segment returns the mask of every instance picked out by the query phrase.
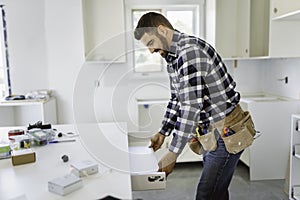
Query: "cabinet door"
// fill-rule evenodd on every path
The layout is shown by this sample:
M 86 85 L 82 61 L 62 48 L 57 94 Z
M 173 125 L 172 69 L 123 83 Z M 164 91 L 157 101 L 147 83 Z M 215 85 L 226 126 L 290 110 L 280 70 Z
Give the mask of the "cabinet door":
M 300 11 L 300 1 L 298 0 L 272 0 L 271 11 L 271 19 L 278 19 L 288 17 L 290 17 Z
M 300 27 L 300 0 L 271 0 L 271 8 L 270 34 L 270 38 L 269 53 L 271 57 L 300 57 L 300 47 L 299 43 Z
M 299 43 L 300 27 L 300 20 L 298 21 L 293 21 L 295 20 L 287 21 L 277 20 L 275 21 L 271 21 L 270 42 L 269 50 L 271 58 L 272 57 L 300 57 L 300 47 Z
M 225 1 L 221 0 L 211 0 L 206 2 L 207 15 L 206 18 L 206 40 L 211 43 L 221 55 L 226 58 L 238 58 L 264 56 L 268 56 L 269 34 L 269 4 L 268 0 L 229 0 Z
M 251 0 L 251 4 L 250 23 L 250 57 L 255 57 L 268 56 L 269 54 L 269 26 L 270 16 L 269 12 L 270 8 L 269 0 Z
M 249 0 L 244 1 L 232 0 L 225 1 L 219 0 L 213 1 L 207 1 L 207 13 L 211 16 L 207 16 L 206 29 L 206 34 L 213 34 L 213 36 L 209 35 L 206 36 L 207 40 L 211 43 L 222 56 L 227 58 L 242 57 L 248 56 L 249 52 L 249 35 L 250 19 L 249 21 L 250 13 Z
M 122 0 L 104 1 L 106 0 L 82 0 L 83 12 L 83 21 L 85 41 L 85 56 L 87 61 L 106 61 L 125 62 L 125 55 L 124 16 L 124 5 Z
M 289 173 L 289 185 L 288 183 L 289 189 L 289 199 L 300 199 L 300 175 L 299 171 L 300 165 L 300 132 L 299 128 L 300 116 L 298 115 L 292 115 L 291 134 L 290 158 Z

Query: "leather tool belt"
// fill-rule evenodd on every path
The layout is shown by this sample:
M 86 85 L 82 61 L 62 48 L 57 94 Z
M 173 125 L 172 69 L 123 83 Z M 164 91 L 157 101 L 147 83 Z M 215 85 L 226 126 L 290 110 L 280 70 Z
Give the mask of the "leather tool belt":
M 205 151 L 214 151 L 217 147 L 217 141 L 215 131 L 217 129 L 225 144 L 226 148 L 229 153 L 235 154 L 243 150 L 252 144 L 256 133 L 252 119 L 250 113 L 247 111 L 243 111 L 239 104 L 235 109 L 227 116 L 224 119 L 217 122 L 209 125 L 208 127 L 201 124 L 197 127 L 196 132 L 193 139 L 190 140 L 189 145 L 192 151 L 198 154 L 202 154 L 204 150 Z

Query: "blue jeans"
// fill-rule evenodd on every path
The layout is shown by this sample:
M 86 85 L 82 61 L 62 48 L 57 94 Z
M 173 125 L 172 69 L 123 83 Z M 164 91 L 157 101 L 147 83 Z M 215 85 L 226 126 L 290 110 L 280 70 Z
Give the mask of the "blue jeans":
M 196 196 L 196 200 L 229 200 L 229 193 L 228 188 L 232 178 L 235 169 L 241 155 L 243 151 L 236 154 L 231 154 L 226 151 L 225 145 L 222 138 L 220 137 L 218 131 L 215 132 L 218 146 L 215 151 L 205 152 L 203 155 L 203 170 L 197 187 Z

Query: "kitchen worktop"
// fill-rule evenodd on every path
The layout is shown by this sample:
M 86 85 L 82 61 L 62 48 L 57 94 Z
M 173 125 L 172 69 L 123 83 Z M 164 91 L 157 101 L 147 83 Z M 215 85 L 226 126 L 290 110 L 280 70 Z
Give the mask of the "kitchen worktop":
M 290 98 L 268 93 L 264 93 L 262 92 L 260 93 L 242 93 L 241 96 L 241 101 L 246 103 L 255 102 L 267 102 L 284 101 L 297 101 L 297 99 Z

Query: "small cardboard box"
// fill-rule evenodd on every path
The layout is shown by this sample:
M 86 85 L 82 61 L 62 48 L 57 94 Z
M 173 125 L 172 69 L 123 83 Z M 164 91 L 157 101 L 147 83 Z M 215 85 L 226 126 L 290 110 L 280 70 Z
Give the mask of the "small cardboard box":
M 10 156 L 10 145 L 5 143 L 0 143 L 0 159 L 9 158 Z
M 73 174 L 79 177 L 81 177 L 98 173 L 98 164 L 96 162 L 89 160 L 85 160 L 83 161 L 77 162 L 70 165 L 73 170 L 72 171 Z
M 13 166 L 18 165 L 29 163 L 35 162 L 36 161 L 36 157 L 35 152 L 31 149 L 21 149 L 23 150 L 12 151 L 11 155 L 12 161 Z
M 66 195 L 83 187 L 83 181 L 78 177 L 72 174 L 67 174 L 63 176 L 56 178 L 48 182 L 48 191 L 62 196 Z
M 4 143 L 0 143 L 0 153 L 6 153 L 10 151 L 10 147 L 9 144 Z

